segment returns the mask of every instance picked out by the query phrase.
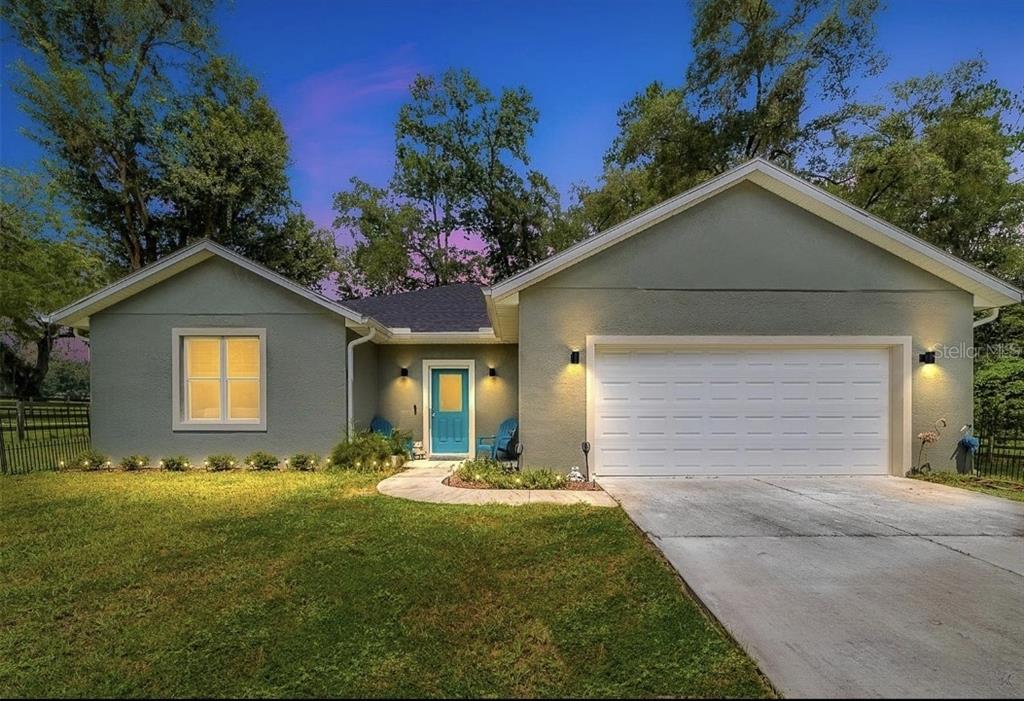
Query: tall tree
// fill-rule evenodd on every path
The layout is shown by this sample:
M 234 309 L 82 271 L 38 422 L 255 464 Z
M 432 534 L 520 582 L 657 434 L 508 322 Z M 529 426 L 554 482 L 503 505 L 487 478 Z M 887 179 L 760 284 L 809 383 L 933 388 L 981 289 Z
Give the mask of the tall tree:
M 792 166 L 819 137 L 845 118 L 851 95 L 852 77 L 878 72 L 883 62 L 874 49 L 874 20 L 880 0 L 794 0 L 783 5 L 765 0 L 700 0 L 695 3 L 695 21 L 691 39 L 694 55 L 682 85 L 672 88 L 655 81 L 619 109 L 619 133 L 605 158 L 605 170 L 598 188 L 581 188 L 578 193 L 584 221 L 590 230 L 602 229 L 757 155 Z
M 53 188 L 38 177 L 21 174 L 6 169 L 0 173 L 0 317 L 0 371 L 4 383 L 20 397 L 38 397 L 49 366 L 55 339 L 67 332 L 49 322 L 46 315 L 101 286 L 107 280 L 107 270 L 102 258 L 82 241 L 83 236 L 80 226 L 69 217 L 64 209 L 55 205 Z
M 539 116 L 526 89 L 505 89 L 496 97 L 467 72 L 451 70 L 438 77 L 418 76 L 410 87 L 410 101 L 401 107 L 396 127 L 396 163 L 394 176 L 386 188 L 376 188 L 356 178 L 350 189 L 336 195 L 337 225 L 353 232 L 356 242 L 347 260 L 350 274 L 358 278 L 356 286 L 377 293 L 505 276 L 530 265 L 572 237 L 562 217 L 557 192 L 541 174 L 529 169 L 527 143 Z M 483 242 L 483 256 L 465 245 L 466 238 Z
M 986 64 L 979 59 L 959 63 L 946 73 L 914 78 L 893 85 L 883 103 L 858 105 L 850 109 L 851 119 L 833 132 L 825 150 L 811 159 L 806 169 L 839 195 L 890 222 L 978 266 L 1011 279 L 1021 275 L 1020 262 L 1024 236 L 1024 184 L 1014 164 L 1024 155 L 1024 112 L 1021 98 L 986 76 Z
M 17 64 L 22 79 L 16 88 L 34 125 L 31 135 L 45 148 L 48 170 L 88 227 L 104 236 L 106 256 L 116 265 L 132 271 L 197 237 L 210 236 L 246 254 L 268 250 L 263 237 L 280 237 L 295 228 L 297 212 L 290 198 L 285 170 L 288 159 L 287 141 L 279 120 L 254 82 L 229 61 L 213 55 L 214 30 L 210 18 L 214 0 L 2 0 L 3 18 L 34 58 Z M 317 245 L 316 261 L 333 257 L 333 239 L 320 234 L 304 240 L 305 247 Z M 272 260 L 279 271 L 289 275 L 307 270 L 308 262 L 278 255 Z
M 160 212 L 165 205 L 161 198 L 157 161 L 164 149 L 166 136 L 162 126 L 173 91 L 173 78 L 207 52 L 214 32 L 208 20 L 213 0 L 3 0 L 3 18 L 38 61 L 17 63 L 23 79 L 15 88 L 24 99 L 23 106 L 37 127 L 30 133 L 45 148 L 53 177 L 78 206 L 86 223 L 108 235 L 111 258 L 133 270 L 153 261 L 168 248 Z

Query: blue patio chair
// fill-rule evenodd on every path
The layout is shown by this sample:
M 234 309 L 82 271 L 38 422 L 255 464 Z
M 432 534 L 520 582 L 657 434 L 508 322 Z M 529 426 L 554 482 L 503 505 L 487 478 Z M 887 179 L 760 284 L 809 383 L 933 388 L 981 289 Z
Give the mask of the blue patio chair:
M 375 416 L 370 423 L 370 431 L 389 437 L 393 434 L 394 428 L 392 424 L 381 416 Z
M 514 418 L 509 418 L 502 422 L 496 435 L 479 437 L 477 447 L 477 455 L 484 453 L 496 460 L 512 460 L 516 458 L 514 447 L 516 437 L 518 433 L 518 420 Z

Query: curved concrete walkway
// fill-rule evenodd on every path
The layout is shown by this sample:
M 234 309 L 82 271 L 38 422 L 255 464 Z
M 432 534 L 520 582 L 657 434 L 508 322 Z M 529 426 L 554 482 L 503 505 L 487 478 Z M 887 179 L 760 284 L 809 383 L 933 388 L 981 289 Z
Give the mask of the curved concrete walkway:
M 413 461 L 408 469 L 381 481 L 377 486 L 379 492 L 386 495 L 415 501 L 450 504 L 502 504 L 515 505 L 544 503 L 570 505 L 580 503 L 602 507 L 617 507 L 618 503 L 603 491 L 547 490 L 470 489 L 447 486 L 443 481 L 457 466 L 458 462 Z

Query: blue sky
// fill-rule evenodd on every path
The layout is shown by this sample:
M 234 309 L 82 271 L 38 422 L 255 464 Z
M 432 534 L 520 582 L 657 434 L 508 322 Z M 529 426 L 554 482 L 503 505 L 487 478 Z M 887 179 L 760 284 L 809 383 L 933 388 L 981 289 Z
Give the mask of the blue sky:
M 682 0 L 434 1 L 240 0 L 217 8 L 222 48 L 237 57 L 258 79 L 280 113 L 291 142 L 293 163 L 290 172 L 294 195 L 321 225 L 331 222 L 330 197 L 356 175 L 382 185 L 392 171 L 393 122 L 410 80 L 417 72 L 439 72 L 451 66 L 468 68 L 495 92 L 503 86 L 524 85 L 533 95 L 541 117 L 530 147 L 534 167 L 545 173 L 564 194 L 573 182 L 593 182 L 600 171 L 602 156 L 615 134 L 616 108 L 653 79 L 677 85 L 689 60 L 690 8 Z M 981 55 L 990 62 L 991 76 L 1017 91 L 1024 86 L 1024 0 L 890 0 L 878 20 L 878 44 L 890 59 L 884 75 L 860 85 L 861 98 L 876 96 L 887 83 L 931 71 L 945 70 L 958 60 Z M 6 166 L 33 167 L 40 151 L 19 132 L 27 124 L 10 89 L 12 62 L 19 50 L 6 41 L 2 48 L 3 82 L 0 110 L 0 159 Z

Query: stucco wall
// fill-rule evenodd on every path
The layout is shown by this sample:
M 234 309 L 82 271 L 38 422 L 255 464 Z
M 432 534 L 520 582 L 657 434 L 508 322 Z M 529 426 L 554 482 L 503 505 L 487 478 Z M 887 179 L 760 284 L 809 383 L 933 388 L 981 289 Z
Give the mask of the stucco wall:
M 580 365 L 569 365 L 570 348 L 586 349 L 586 335 L 909 335 L 913 337 L 913 434 L 931 427 L 936 418 L 945 417 L 950 425 L 942 441 L 930 451 L 932 466 L 947 467 L 959 426 L 972 420 L 972 360 L 946 358 L 927 368 L 916 363 L 916 354 L 937 344 L 972 343 L 971 295 L 751 184 L 743 184 L 521 292 L 520 299 L 521 430 L 527 464 L 565 468 L 583 461 L 578 445 L 586 438 L 586 353 Z
M 355 430 L 367 429 L 377 412 L 378 402 L 378 346 L 371 341 L 359 344 L 355 347 L 353 369 L 354 380 L 353 385 L 353 420 Z M 350 340 L 358 337 L 354 332 L 350 330 L 349 335 Z
M 411 430 L 416 441 L 423 438 L 423 374 L 422 360 L 427 359 L 475 359 L 475 398 L 477 435 L 493 435 L 502 421 L 518 414 L 518 394 L 519 384 L 517 348 L 511 344 L 477 345 L 395 345 L 377 346 L 378 384 L 379 398 L 377 412 L 402 430 Z M 488 376 L 488 367 L 495 367 L 498 376 L 492 378 Z M 409 377 L 400 377 L 401 367 L 409 368 Z
M 342 318 L 224 260 L 211 259 L 100 313 L 91 319 L 92 426 L 94 447 L 116 458 L 135 453 L 147 454 L 154 460 L 166 455 L 183 454 L 196 461 L 212 453 L 228 452 L 240 457 L 254 450 L 266 450 L 283 457 L 299 451 L 327 452 L 341 438 L 346 422 L 345 326 Z M 175 327 L 266 327 L 267 349 L 267 430 L 263 432 L 172 432 L 171 330 Z

